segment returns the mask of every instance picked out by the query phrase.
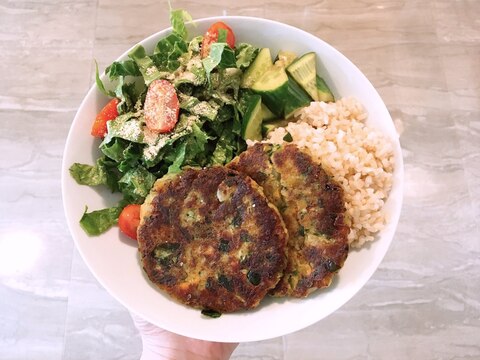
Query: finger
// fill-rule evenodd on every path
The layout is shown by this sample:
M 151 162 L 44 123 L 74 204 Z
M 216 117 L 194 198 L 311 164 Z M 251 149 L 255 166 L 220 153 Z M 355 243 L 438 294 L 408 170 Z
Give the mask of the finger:
M 133 321 L 135 326 L 138 330 L 142 336 L 160 336 L 165 334 L 166 330 L 165 330 L 154 325 L 150 323 L 141 317 L 136 314 L 132 312 L 130 312 Z

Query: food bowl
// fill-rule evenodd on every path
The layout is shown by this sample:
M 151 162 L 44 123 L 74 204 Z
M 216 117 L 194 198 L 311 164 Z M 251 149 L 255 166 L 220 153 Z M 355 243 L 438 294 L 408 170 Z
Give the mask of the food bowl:
M 81 104 L 69 132 L 64 154 L 62 172 L 62 188 L 65 213 L 72 236 L 83 259 L 96 278 L 112 296 L 127 308 L 152 323 L 167 330 L 189 337 L 211 341 L 230 342 L 258 341 L 292 333 L 315 323 L 336 311 L 356 294 L 367 282 L 378 267 L 391 244 L 400 215 L 403 193 L 403 164 L 399 140 L 387 108 L 373 86 L 357 67 L 338 51 L 322 40 L 304 31 L 282 23 L 259 18 L 231 16 L 206 18 L 195 21 L 196 26 L 188 26 L 191 36 L 203 34 L 211 24 L 217 21 L 224 21 L 234 30 L 238 42 L 247 42 L 259 47 L 269 47 L 273 55 L 280 50 L 290 50 L 299 54 L 313 51 L 317 53 L 317 67 L 324 76 L 336 98 L 354 96 L 363 104 L 369 115 L 367 124 L 383 133 L 393 143 L 395 159 L 393 186 L 385 205 L 387 224 L 371 243 L 359 250 L 353 250 L 335 279 L 331 287 L 317 291 L 305 299 L 277 298 L 267 298 L 254 310 L 222 315 L 218 318 L 207 318 L 198 311 L 178 303 L 156 288 L 143 273 L 138 254 L 136 243 L 120 233 L 116 226 L 98 237 L 88 237 L 78 223 L 87 205 L 92 210 L 115 205 L 120 198 L 105 188 L 93 188 L 79 185 L 70 176 L 68 168 L 75 162 L 93 164 L 100 154 L 98 141 L 89 135 L 92 121 L 108 99 L 93 85 Z M 140 43 L 150 53 L 158 41 L 172 30 L 166 29 L 146 38 Z M 127 51 L 116 60 L 127 59 Z

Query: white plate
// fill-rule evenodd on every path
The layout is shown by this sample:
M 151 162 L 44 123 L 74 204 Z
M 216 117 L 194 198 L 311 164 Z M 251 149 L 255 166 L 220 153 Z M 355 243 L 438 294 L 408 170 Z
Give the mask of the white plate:
M 386 205 L 389 220 L 387 226 L 370 246 L 359 251 L 352 251 L 333 284 L 329 289 L 318 291 L 306 299 L 266 299 L 256 310 L 232 314 L 225 314 L 216 319 L 204 318 L 198 310 L 188 308 L 174 301 L 153 286 L 144 275 L 138 259 L 136 244 L 120 233 L 117 227 L 98 237 L 88 237 L 78 225 L 86 204 L 92 210 L 114 205 L 119 198 L 107 190 L 78 185 L 69 175 L 68 168 L 75 162 L 93 164 L 99 155 L 99 142 L 89 135 L 92 121 L 108 99 L 93 86 L 81 104 L 70 130 L 65 149 L 62 172 L 62 188 L 64 205 L 67 221 L 77 247 L 87 265 L 100 283 L 124 306 L 160 327 L 182 335 L 205 340 L 228 342 L 256 341 L 284 335 L 304 328 L 324 318 L 339 308 L 355 295 L 370 278 L 382 260 L 390 245 L 399 219 L 403 194 L 403 165 L 399 141 L 391 118 L 381 98 L 366 77 L 343 55 L 325 42 L 306 32 L 284 24 L 264 19 L 245 17 L 214 17 L 195 21 L 196 27 L 188 26 L 191 34 L 203 34 L 211 23 L 221 20 L 227 22 L 234 31 L 238 42 L 246 42 L 261 47 L 269 47 L 274 55 L 281 49 L 294 51 L 299 54 L 314 50 L 319 56 L 318 67 L 330 75 L 325 79 L 332 87 L 335 96 L 356 96 L 369 112 L 368 123 L 384 132 L 394 143 L 396 159 L 393 188 Z M 158 40 L 166 35 L 171 29 L 166 29 L 140 42 L 148 51 L 152 51 Z M 127 59 L 126 52 L 119 59 Z

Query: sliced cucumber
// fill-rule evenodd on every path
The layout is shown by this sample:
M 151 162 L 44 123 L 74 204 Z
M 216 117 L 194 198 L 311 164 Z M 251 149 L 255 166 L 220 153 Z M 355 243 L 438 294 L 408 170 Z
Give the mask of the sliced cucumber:
M 317 75 L 316 78 L 316 86 L 318 94 L 318 101 L 330 102 L 334 102 L 335 100 L 333 93 L 331 91 L 326 83 L 324 79 Z
M 286 127 L 290 121 L 284 119 L 280 119 L 282 120 L 279 120 L 268 122 L 262 124 L 262 134 L 265 136 L 270 132 L 279 127 Z
M 271 111 L 266 105 L 262 103 L 262 117 L 263 121 L 270 121 L 278 118 L 277 117 L 277 116 L 271 112 Z
M 288 89 L 289 80 L 285 71 L 282 67 L 272 66 L 252 85 L 252 90 L 261 96 L 264 103 L 272 112 L 272 113 L 278 117 L 282 117 L 284 113 L 284 108 L 287 97 L 288 99 L 289 93 Z
M 316 101 L 318 101 L 318 93 L 316 85 L 316 55 L 313 51 L 309 53 L 305 54 L 295 61 L 286 69 L 289 75 L 291 75 L 296 82 Z
M 262 124 L 262 136 L 265 137 L 272 131 L 277 128 L 274 124 Z
M 241 134 L 244 139 L 257 140 L 262 140 L 262 103 L 260 95 L 249 95 L 247 99 L 245 99 L 245 111 L 242 122 L 242 129 Z
M 291 117 L 295 111 L 299 109 L 309 105 L 311 101 L 311 98 L 289 75 L 288 80 L 289 78 L 288 91 L 289 95 L 287 99 L 285 105 L 284 112 L 285 120 Z
M 288 51 L 280 50 L 275 61 L 274 65 L 279 66 L 281 66 L 285 68 L 289 66 L 297 57 L 297 56 L 294 52 Z
M 269 48 L 262 48 L 259 52 L 252 64 L 248 67 L 243 76 L 241 84 L 241 88 L 251 88 L 254 83 L 271 67 L 273 66 L 271 55 Z

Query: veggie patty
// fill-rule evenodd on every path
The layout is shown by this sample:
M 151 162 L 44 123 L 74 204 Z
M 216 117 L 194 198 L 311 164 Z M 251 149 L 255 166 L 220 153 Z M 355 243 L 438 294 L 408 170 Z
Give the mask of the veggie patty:
M 269 203 L 262 190 L 251 178 L 236 171 L 219 166 L 204 169 L 188 168 L 179 174 L 168 175 L 157 181 L 141 209 L 138 243 L 144 269 L 151 281 L 181 302 L 192 307 L 223 312 L 229 312 L 256 307 L 268 292 L 276 286 L 286 265 L 286 249 L 287 233 L 285 225 L 277 209 Z
M 342 188 L 318 164 L 314 163 L 310 156 L 291 144 L 283 146 L 257 143 L 234 159 L 228 166 L 249 176 L 263 187 L 266 196 L 279 210 L 285 222 L 289 235 L 287 250 L 288 263 L 284 275 L 277 286 L 271 293 L 275 296 L 305 297 L 315 290 L 329 286 L 335 273 L 342 267 L 348 254 L 348 244 L 347 237 L 350 229 L 344 223 L 345 208 Z

